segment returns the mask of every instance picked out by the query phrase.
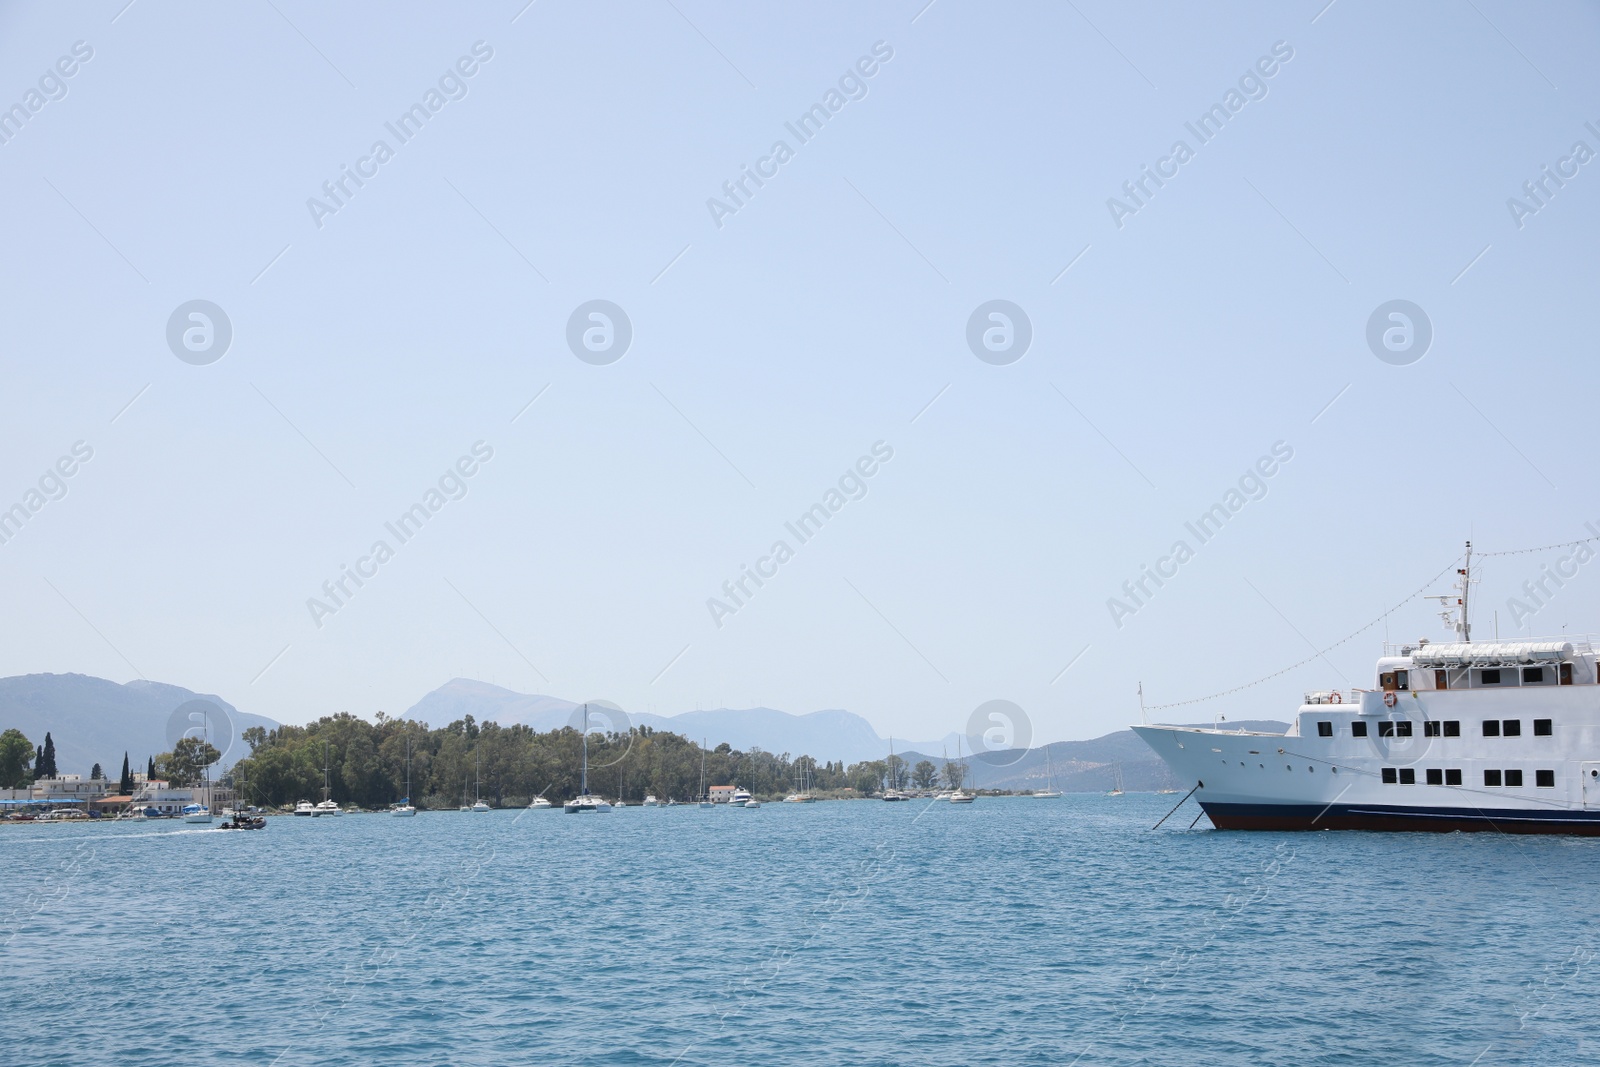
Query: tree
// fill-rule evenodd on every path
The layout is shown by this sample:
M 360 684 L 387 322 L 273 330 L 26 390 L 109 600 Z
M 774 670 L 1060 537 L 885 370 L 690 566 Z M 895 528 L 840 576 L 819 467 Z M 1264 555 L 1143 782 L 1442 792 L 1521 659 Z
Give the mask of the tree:
M 260 726 L 253 726 L 246 729 L 242 734 L 242 738 L 249 746 L 252 754 L 269 739 L 265 728 Z
M 147 781 L 157 779 L 154 757 L 148 757 L 147 768 Z
M 16 789 L 28 787 L 32 780 L 31 766 L 35 754 L 34 745 L 17 729 L 7 729 L 0 737 L 0 788 Z
M 55 748 L 51 734 L 48 730 L 36 764 L 35 773 L 35 778 L 54 778 L 58 777 Z
M 102 780 L 106 777 L 100 764 L 96 761 L 91 770 L 91 780 Z
M 125 751 L 118 791 L 120 795 L 132 795 L 134 785 L 129 763 L 129 757 Z
M 912 779 L 917 788 L 926 790 L 933 787 L 938 775 L 937 767 L 928 760 L 922 760 L 915 765 L 912 775 Z
M 221 758 L 221 753 L 206 741 L 198 738 L 184 737 L 176 743 L 173 751 L 158 758 L 158 771 L 175 787 L 189 787 L 200 783 L 203 770 Z

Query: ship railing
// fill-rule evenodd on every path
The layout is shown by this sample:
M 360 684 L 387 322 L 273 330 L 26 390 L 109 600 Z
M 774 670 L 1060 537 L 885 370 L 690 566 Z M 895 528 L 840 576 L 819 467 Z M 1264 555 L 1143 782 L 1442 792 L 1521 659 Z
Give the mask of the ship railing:
M 1362 703 L 1362 694 L 1371 691 L 1363 688 L 1351 687 L 1342 689 L 1307 691 L 1304 695 L 1303 705 L 1333 705 L 1348 704 L 1358 706 Z
M 1600 633 L 1564 633 L 1544 636 L 1512 636 L 1479 638 L 1475 644 L 1500 643 L 1572 643 L 1575 652 L 1590 653 L 1595 652 L 1595 640 L 1600 637 Z M 1403 642 L 1384 642 L 1383 655 L 1387 657 L 1410 655 L 1422 646 L 1416 641 Z M 1442 639 L 1435 641 L 1430 639 L 1429 644 L 1456 644 L 1454 640 Z

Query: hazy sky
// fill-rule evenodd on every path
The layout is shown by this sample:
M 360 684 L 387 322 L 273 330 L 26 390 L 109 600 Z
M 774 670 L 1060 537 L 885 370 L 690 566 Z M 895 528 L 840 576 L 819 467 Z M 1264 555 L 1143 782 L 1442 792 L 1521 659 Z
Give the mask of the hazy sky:
M 67 672 L 174 682 L 290 723 L 341 710 L 398 713 L 453 676 L 661 713 L 704 707 L 849 708 L 896 736 L 938 737 L 992 698 L 1017 702 L 1046 739 L 1090 736 L 1138 720 L 1137 682 L 1152 703 L 1202 696 L 1290 665 L 1368 622 L 1444 568 L 1469 536 L 1488 551 L 1574 540 L 1595 521 L 1595 240 L 1600 212 L 1600 15 L 1592 4 L 1358 2 L 1207 5 L 896 3 L 742 7 L 687 0 L 424 5 L 110 2 L 0 7 L 0 157 L 8 226 L 0 250 L 6 402 L 0 441 L 0 524 L 1 673 Z M 1517 631 L 1507 600 L 1561 552 L 1485 560 L 1477 635 L 1596 630 L 1600 581 L 1584 567 Z M 1304 689 L 1369 683 L 1383 624 L 1308 667 L 1168 719 L 1291 715 Z M 1390 638 L 1445 637 L 1430 604 L 1415 601 L 1387 623 Z M 1427 316 L 1381 321 L 1397 351 L 1369 345 L 1369 318 L 1397 299 Z M 1216 503 L 1229 518 L 1205 543 L 1186 527 Z M 1128 599 L 1147 564 L 1172 575 Z M 788 528 L 820 503 L 821 532 Z

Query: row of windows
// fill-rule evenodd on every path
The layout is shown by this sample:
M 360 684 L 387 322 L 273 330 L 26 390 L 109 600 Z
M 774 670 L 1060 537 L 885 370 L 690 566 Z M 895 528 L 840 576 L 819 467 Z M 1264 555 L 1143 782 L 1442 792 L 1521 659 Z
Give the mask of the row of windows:
M 1555 684 L 1569 686 L 1573 684 L 1572 663 L 1561 663 L 1557 669 L 1549 671 L 1541 666 L 1502 668 L 1470 668 L 1443 669 L 1434 669 L 1435 689 L 1550 685 Z M 1410 691 L 1408 670 L 1379 673 L 1379 686 L 1386 691 Z
M 1505 720 L 1484 720 L 1482 724 L 1483 736 L 1488 737 L 1499 736 L 1512 737 L 1521 735 L 1521 721 L 1514 719 Z M 1533 736 L 1552 736 L 1552 719 L 1534 719 L 1533 724 Z
M 1485 787 L 1497 787 L 1520 788 L 1524 783 L 1524 772 L 1519 769 L 1487 769 L 1482 772 Z M 1462 786 L 1462 771 L 1455 768 L 1429 768 L 1424 770 L 1426 785 Z M 1381 769 L 1381 781 L 1386 784 L 1416 785 L 1416 768 L 1398 768 L 1386 767 Z M 1550 788 L 1555 787 L 1555 771 L 1542 769 L 1535 771 L 1535 787 Z
M 1517 719 L 1482 720 L 1482 733 L 1484 737 L 1521 737 L 1521 720 Z M 1425 737 L 1460 737 L 1460 721 L 1450 720 L 1438 721 L 1430 720 L 1423 723 Z M 1413 723 L 1408 720 L 1382 720 L 1377 723 L 1379 737 L 1413 737 Z M 1533 736 L 1553 736 L 1552 719 L 1534 719 L 1533 724 Z M 1355 719 L 1351 724 L 1352 737 L 1368 737 L 1368 723 Z M 1318 721 L 1318 735 L 1322 737 L 1334 737 L 1333 723 L 1329 721 Z

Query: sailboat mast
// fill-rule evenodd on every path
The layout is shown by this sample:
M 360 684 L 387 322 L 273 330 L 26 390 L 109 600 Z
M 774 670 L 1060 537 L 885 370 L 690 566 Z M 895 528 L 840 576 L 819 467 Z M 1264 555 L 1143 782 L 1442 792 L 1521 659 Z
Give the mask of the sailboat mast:
M 583 720 L 581 786 L 582 795 L 588 796 L 587 781 L 587 739 L 588 731 L 587 726 L 588 720 L 586 702 L 583 706 Z

